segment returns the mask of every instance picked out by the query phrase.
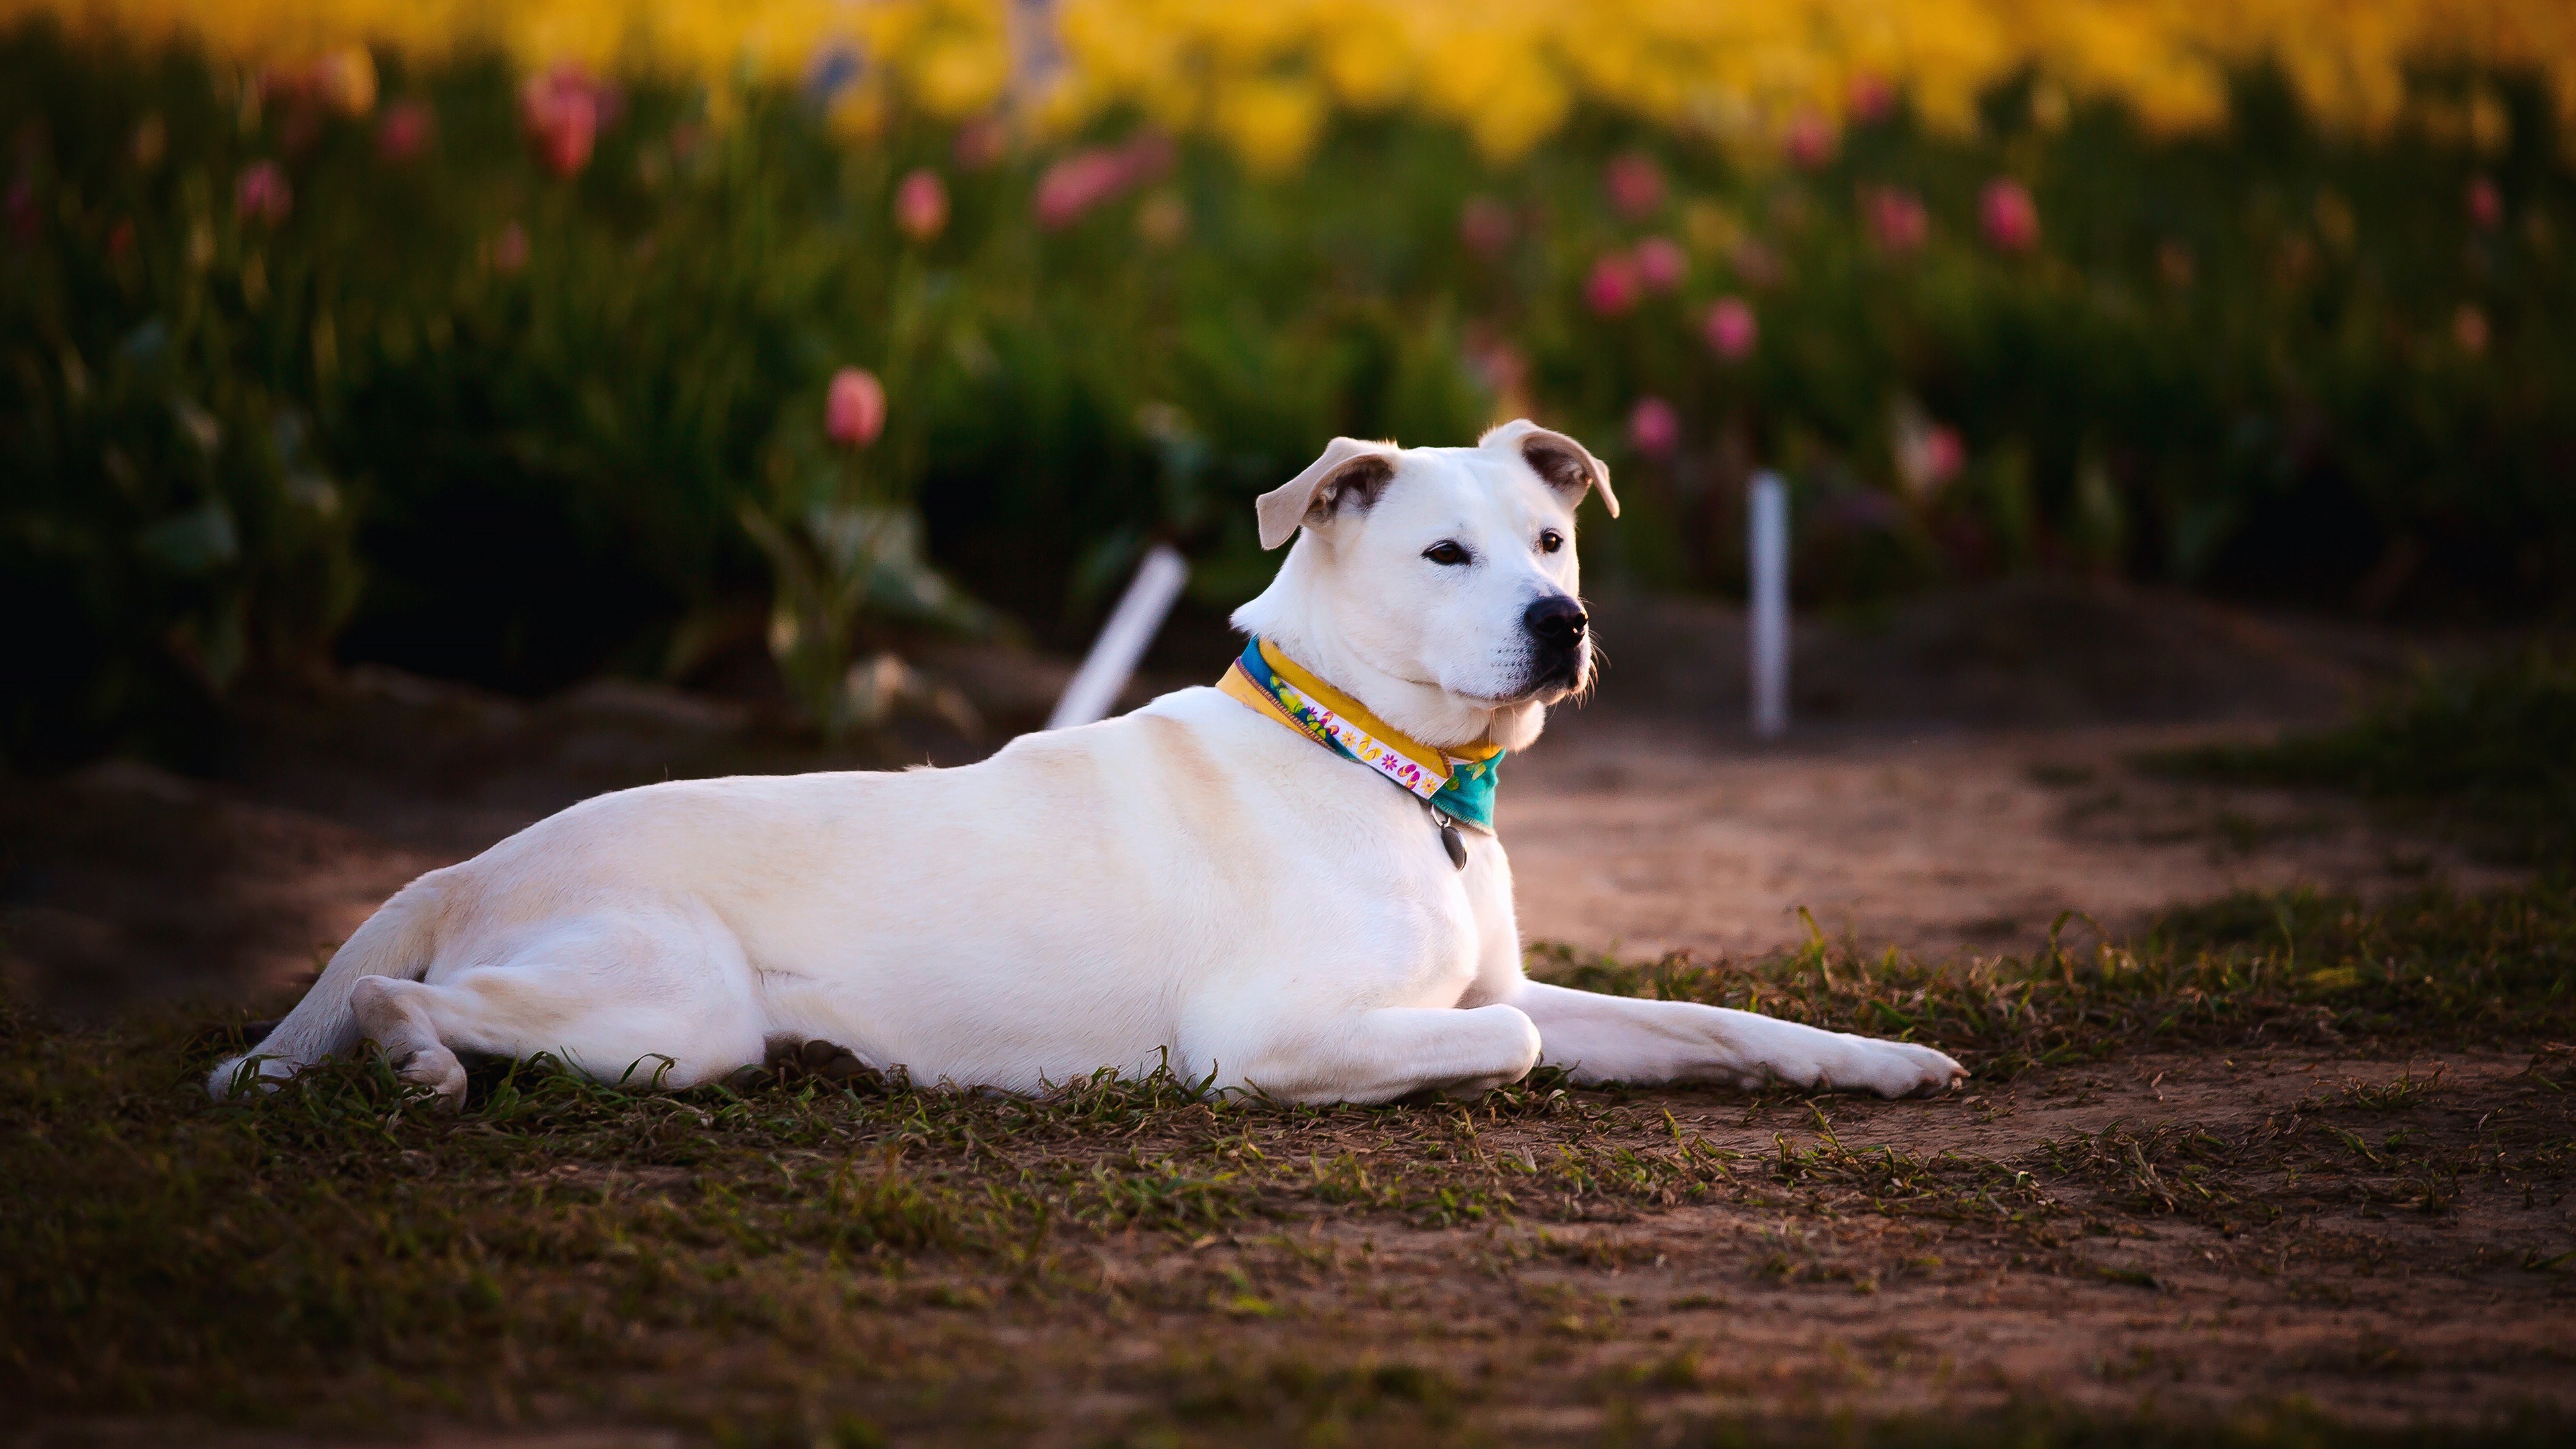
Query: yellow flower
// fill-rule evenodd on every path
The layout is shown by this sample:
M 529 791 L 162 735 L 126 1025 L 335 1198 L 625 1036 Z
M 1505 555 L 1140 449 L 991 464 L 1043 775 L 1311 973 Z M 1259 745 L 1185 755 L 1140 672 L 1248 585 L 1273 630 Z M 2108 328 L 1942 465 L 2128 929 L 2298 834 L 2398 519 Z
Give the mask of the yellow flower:
M 2410 97 L 2409 68 L 2522 69 L 2544 79 L 2563 127 L 2576 137 L 2576 5 L 2558 0 L 1587 0 L 1060 0 L 1052 9 L 996 0 L 450 0 L 0 0 L 0 25 L 48 15 L 72 31 L 161 40 L 185 37 L 245 66 L 313 67 L 316 91 L 352 114 L 374 102 L 373 47 L 429 58 L 495 43 L 532 69 L 571 59 L 598 68 L 695 75 L 715 84 L 792 79 L 819 49 L 858 41 L 872 64 L 870 107 L 899 94 L 944 117 L 994 105 L 1034 45 L 1059 50 L 1066 64 L 1043 93 L 1017 97 L 1038 129 L 1060 131 L 1108 110 L 1135 108 L 1169 129 L 1210 129 L 1262 168 L 1291 164 L 1313 144 L 1334 106 L 1373 110 L 1405 102 L 1462 127 L 1494 159 L 1515 157 L 1551 133 L 1580 101 L 1766 152 L 1796 117 L 1838 119 L 1856 76 L 1902 88 L 1931 125 L 1966 130 L 1987 87 L 2028 71 L 2066 105 L 2107 97 L 2166 130 L 2222 121 L 2229 69 L 2270 60 L 2326 124 L 2369 133 L 2412 113 L 2484 150 L 2503 146 L 2507 116 L 2490 93 L 2432 108 Z M 1054 37 L 1033 33 L 1052 14 Z
M 1008 79 L 1010 62 L 1007 51 L 972 37 L 948 36 L 925 45 L 913 66 L 915 94 L 932 114 L 952 120 L 988 108 L 1001 93 Z
M 372 57 L 366 48 L 358 45 L 345 45 L 330 52 L 315 64 L 313 75 L 315 89 L 328 104 L 346 115 L 363 115 L 373 110 L 378 94 L 378 78 Z
M 1316 139 L 1327 115 L 1326 98 L 1303 80 L 1247 76 L 1221 88 L 1216 103 L 1215 128 L 1255 171 L 1277 173 L 1301 161 Z

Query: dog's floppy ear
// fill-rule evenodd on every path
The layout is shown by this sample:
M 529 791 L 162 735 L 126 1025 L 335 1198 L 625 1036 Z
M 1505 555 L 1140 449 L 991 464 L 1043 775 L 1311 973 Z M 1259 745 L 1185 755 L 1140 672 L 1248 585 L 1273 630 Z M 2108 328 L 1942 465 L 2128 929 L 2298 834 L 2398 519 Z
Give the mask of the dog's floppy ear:
M 1587 488 L 1597 488 L 1610 516 L 1617 519 L 1621 507 L 1611 487 L 1607 467 L 1581 444 L 1565 434 L 1542 428 L 1527 419 L 1517 419 L 1488 430 L 1478 439 L 1478 446 L 1515 452 L 1572 509 L 1580 503 Z
M 1290 482 L 1256 499 L 1260 546 L 1266 551 L 1287 543 L 1300 526 L 1322 521 L 1343 505 L 1354 505 L 1364 510 L 1373 505 L 1393 475 L 1398 450 L 1390 443 L 1376 443 L 1336 436 L 1321 456 Z

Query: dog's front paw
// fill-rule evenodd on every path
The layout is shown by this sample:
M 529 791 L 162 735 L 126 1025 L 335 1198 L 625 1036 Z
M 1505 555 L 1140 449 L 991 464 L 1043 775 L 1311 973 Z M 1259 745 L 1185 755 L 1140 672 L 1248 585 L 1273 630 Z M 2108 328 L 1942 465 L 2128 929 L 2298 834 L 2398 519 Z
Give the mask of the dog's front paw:
M 1836 1083 L 1847 1088 L 1870 1091 L 1884 1098 L 1940 1096 L 1964 1083 L 1970 1074 L 1961 1064 L 1938 1050 L 1913 1043 L 1873 1039 L 1857 1039 L 1864 1051 L 1858 1054 L 1855 1079 Z

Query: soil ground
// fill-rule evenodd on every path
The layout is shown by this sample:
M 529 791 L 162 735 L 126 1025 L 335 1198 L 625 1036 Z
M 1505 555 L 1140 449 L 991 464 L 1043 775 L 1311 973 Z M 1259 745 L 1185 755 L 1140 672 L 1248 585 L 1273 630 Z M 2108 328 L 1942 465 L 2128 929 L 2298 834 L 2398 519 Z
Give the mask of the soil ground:
M 854 1292 L 878 1381 L 865 1415 L 903 1443 L 969 1430 L 1024 1442 L 1449 1439 L 1680 1443 L 1716 1424 L 1954 1423 L 2024 1407 L 2191 1422 L 2284 1412 L 2357 1428 L 2490 1425 L 2515 1412 L 2576 1415 L 2576 1226 L 2564 1055 L 2457 1051 L 2386 1060 L 2262 1043 L 2037 1068 L 1942 1101 L 1898 1104 L 1693 1091 L 1583 1093 L 1469 1131 L 1483 1162 L 1530 1164 L 1518 1210 L 1473 1221 L 1283 1209 L 1202 1232 L 1106 1231 L 1069 1250 L 1079 1292 L 1027 1294 L 937 1265 Z M 2374 898 L 2440 881 L 2473 891 L 2514 878 L 2336 797 L 2172 783 L 2137 768 L 2142 750 L 2331 720 L 2436 645 L 2252 618 L 2172 596 L 2023 585 L 1802 632 L 1798 730 L 1758 744 L 1741 729 L 1741 630 L 1723 609 L 1617 602 L 1600 611 L 1613 664 L 1595 700 L 1508 767 L 1503 815 L 1527 937 L 1621 957 L 1745 958 L 1823 932 L 1924 957 L 2033 951 L 2069 911 L 2068 932 L 2122 937 L 2160 908 L 2250 887 L 2312 886 Z M 981 742 L 923 723 L 825 761 L 748 705 L 611 682 L 531 705 L 375 671 L 249 703 L 224 777 L 194 781 L 124 761 L 9 790 L 0 916 L 13 992 L 60 1021 L 109 1021 L 143 1004 L 272 1002 L 400 883 L 596 790 L 668 776 L 972 757 L 1044 711 L 1064 665 L 986 649 L 932 657 L 992 722 Z M 480 1443 L 633 1442 L 619 1426 L 668 1421 L 625 1390 L 542 1403 L 464 1384 L 434 1406 L 355 1427 L 345 1410 L 304 1416 L 313 1442 L 450 1435 Z M 1676 1149 L 1688 1135 L 1736 1165 L 1689 1193 L 1540 1191 L 1548 1154 Z M 1420 1128 L 1374 1119 L 1263 1126 L 1267 1151 L 1403 1178 L 1433 1170 Z M 39 1421 L 18 1442 L 145 1442 L 179 1431 L 220 1443 L 216 1423 L 187 1416 Z M 608 1197 L 676 1190 L 660 1173 L 589 1162 L 565 1170 Z M 1142 1148 L 1078 1135 L 1028 1150 L 1071 1160 Z M 1213 676 L 1221 653 L 1143 687 Z

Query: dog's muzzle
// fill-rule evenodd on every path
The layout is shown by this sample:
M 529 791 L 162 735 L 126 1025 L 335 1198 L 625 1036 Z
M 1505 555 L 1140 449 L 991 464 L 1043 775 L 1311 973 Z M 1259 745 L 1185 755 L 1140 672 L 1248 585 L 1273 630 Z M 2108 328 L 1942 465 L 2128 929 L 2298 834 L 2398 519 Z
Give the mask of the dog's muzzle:
M 1562 594 L 1543 597 L 1532 603 L 1524 613 L 1523 625 L 1534 646 L 1530 685 L 1534 690 L 1555 687 L 1574 688 L 1580 685 L 1583 666 L 1583 650 L 1588 630 L 1588 613 L 1577 599 Z

